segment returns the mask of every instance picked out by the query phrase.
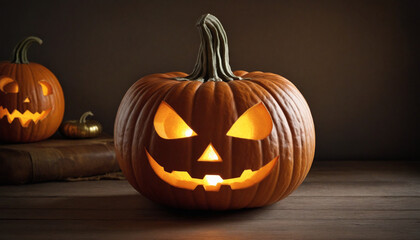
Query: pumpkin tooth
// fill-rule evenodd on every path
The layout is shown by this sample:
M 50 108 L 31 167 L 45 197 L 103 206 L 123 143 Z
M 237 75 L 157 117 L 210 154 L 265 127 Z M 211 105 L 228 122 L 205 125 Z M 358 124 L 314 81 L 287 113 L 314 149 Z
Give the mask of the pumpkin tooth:
M 2 108 L 4 107 L 0 106 L 0 119 L 9 114 L 8 109 L 6 108 Z
M 9 123 L 13 123 L 11 122 L 18 116 L 22 114 L 17 110 L 16 109 L 11 113 L 10 113 L 7 115 Z
M 4 117 L 5 116 L 7 116 L 7 119 L 10 124 L 17 118 L 21 124 L 22 127 L 28 127 L 30 123 L 31 119 L 35 124 L 39 121 L 44 119 L 49 113 L 51 109 L 45 110 L 41 112 L 37 112 L 33 113 L 28 110 L 26 110 L 23 114 L 19 111 L 16 109 L 11 113 L 7 110 L 9 109 L 0 106 L 0 119 Z

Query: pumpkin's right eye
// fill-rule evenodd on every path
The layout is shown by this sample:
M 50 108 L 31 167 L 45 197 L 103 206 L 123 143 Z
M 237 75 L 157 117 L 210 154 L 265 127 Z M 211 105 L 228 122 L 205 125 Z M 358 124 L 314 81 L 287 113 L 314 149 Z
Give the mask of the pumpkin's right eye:
M 40 86 L 41 84 L 43 95 L 46 96 L 52 94 L 52 86 L 47 82 L 48 81 L 43 80 L 39 81 Z
M 250 108 L 241 115 L 232 126 L 226 135 L 228 136 L 245 139 L 256 140 L 260 140 L 265 138 L 271 133 L 273 125 L 272 119 L 267 109 L 263 103 L 259 103 Z
M 12 79 L 12 78 L 4 76 L 0 76 L 0 90 L 5 93 L 17 93 L 19 92 L 19 88 L 17 82 Z

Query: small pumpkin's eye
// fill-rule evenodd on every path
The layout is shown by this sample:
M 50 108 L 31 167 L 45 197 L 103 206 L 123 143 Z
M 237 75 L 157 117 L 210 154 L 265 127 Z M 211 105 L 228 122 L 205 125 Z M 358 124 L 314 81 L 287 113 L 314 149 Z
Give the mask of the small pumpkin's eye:
M 239 138 L 255 140 L 260 140 L 266 138 L 271 132 L 273 124 L 270 114 L 266 108 L 263 103 L 258 103 L 243 113 L 236 121 L 229 130 L 226 135 L 229 136 Z
M 52 88 L 50 84 L 46 81 L 44 80 L 40 80 L 42 81 L 39 81 L 40 86 L 41 84 L 43 95 L 46 96 L 52 94 Z
M 175 139 L 192 137 L 197 135 L 185 122 L 175 111 L 173 108 L 164 101 L 162 101 L 155 115 L 154 120 L 154 127 L 159 136 L 165 139 Z
M 2 76 L 0 76 L 0 90 L 4 92 L 5 93 L 17 93 L 19 92 L 19 88 L 17 82 L 12 79 L 13 78 Z

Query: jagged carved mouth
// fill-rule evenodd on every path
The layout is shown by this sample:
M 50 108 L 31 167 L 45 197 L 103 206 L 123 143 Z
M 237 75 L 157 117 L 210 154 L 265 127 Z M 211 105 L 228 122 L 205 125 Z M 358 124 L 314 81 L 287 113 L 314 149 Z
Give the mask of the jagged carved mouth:
M 6 116 L 8 120 L 9 123 L 11 124 L 15 118 L 17 118 L 21 124 L 22 127 L 28 127 L 30 122 L 31 121 L 32 121 L 36 124 L 40 121 L 46 118 L 49 113 L 50 113 L 51 109 L 52 108 L 45 110 L 38 112 L 33 113 L 28 110 L 27 110 L 23 113 L 22 113 L 16 109 L 10 113 L 8 109 L 1 106 L 0 107 L 0 119 L 1 119 Z
M 166 172 L 163 167 L 158 164 L 148 152 L 149 151 L 145 150 L 150 164 L 155 173 L 164 181 L 169 184 L 175 187 L 191 190 L 194 190 L 198 185 L 202 185 L 206 191 L 219 191 L 222 185 L 228 185 L 233 190 L 247 188 L 261 181 L 268 176 L 278 161 L 279 157 L 277 156 L 264 166 L 257 170 L 252 171 L 251 169 L 247 169 L 243 171 L 240 177 L 233 178 L 223 179 L 218 175 L 205 175 L 203 179 L 197 178 L 192 178 L 188 172 L 184 171 L 178 171 Z

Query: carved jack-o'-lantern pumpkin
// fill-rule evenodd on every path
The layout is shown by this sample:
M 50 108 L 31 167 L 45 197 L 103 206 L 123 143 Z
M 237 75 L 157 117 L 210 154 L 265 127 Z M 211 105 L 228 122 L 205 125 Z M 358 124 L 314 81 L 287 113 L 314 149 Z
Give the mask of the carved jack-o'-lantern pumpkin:
M 47 138 L 54 134 L 60 124 L 64 114 L 64 98 L 61 86 L 54 74 L 42 65 L 35 63 L 30 63 L 27 58 L 27 50 L 34 41 L 42 45 L 41 39 L 34 37 L 28 37 L 19 43 L 15 48 L 13 54 L 13 58 L 11 62 L 0 62 L 0 141 L 11 142 L 30 142 L 42 140 Z
M 190 75 L 179 72 L 149 75 L 136 82 L 125 95 L 118 110 L 115 125 L 114 135 L 117 156 L 121 169 L 132 186 L 147 197 L 155 201 L 171 206 L 195 209 L 232 209 L 263 206 L 273 203 L 287 196 L 302 183 L 310 168 L 314 156 L 315 140 L 314 125 L 308 105 L 301 94 L 293 84 L 281 76 L 271 73 L 238 71 L 232 72 L 229 65 L 227 39 L 223 28 L 218 19 L 208 14 L 201 17 L 197 24 L 201 34 L 201 46 L 196 66 Z

